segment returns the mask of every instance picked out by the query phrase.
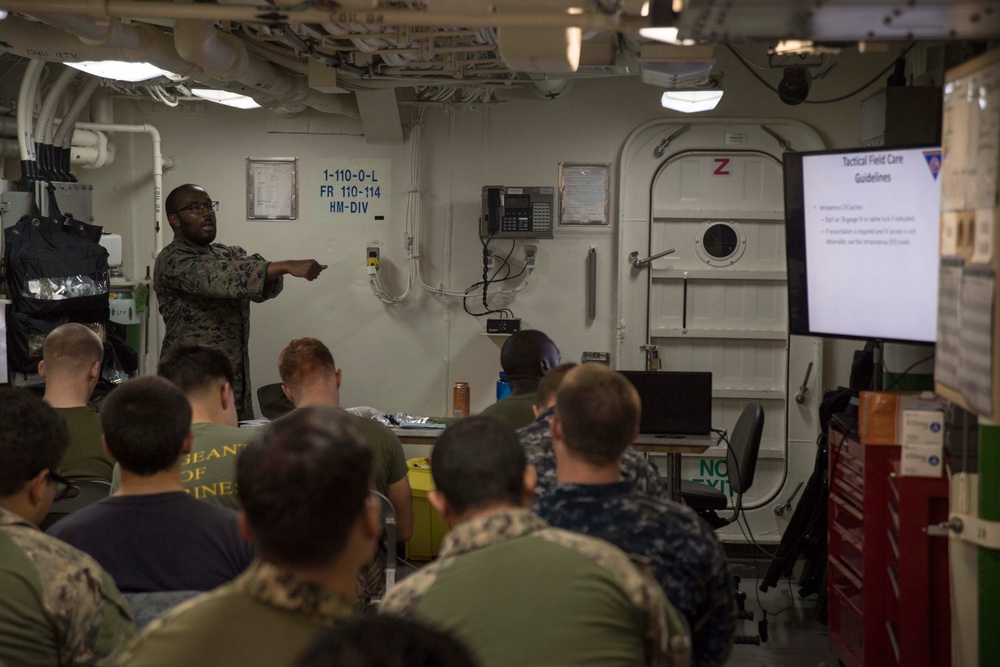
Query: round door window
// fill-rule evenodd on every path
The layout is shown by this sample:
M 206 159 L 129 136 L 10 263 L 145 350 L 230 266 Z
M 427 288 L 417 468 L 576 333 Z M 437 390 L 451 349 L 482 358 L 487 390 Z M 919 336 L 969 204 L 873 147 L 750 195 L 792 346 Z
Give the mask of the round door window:
M 738 224 L 727 222 L 709 222 L 702 227 L 699 236 L 695 238 L 697 252 L 703 261 L 712 266 L 727 266 L 736 262 L 742 256 L 746 243 L 745 238 Z

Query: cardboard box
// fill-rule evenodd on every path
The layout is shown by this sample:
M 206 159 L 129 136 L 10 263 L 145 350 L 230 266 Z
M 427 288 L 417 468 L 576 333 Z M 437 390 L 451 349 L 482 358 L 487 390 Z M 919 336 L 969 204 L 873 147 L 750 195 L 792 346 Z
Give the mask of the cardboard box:
M 900 476 L 939 477 L 943 474 L 943 445 L 908 444 L 904 444 L 901 449 Z
M 944 410 L 915 408 L 917 409 L 903 409 L 901 414 L 900 443 L 905 446 L 912 445 L 921 445 L 943 447 L 944 437 Z
M 414 458 L 407 460 L 409 481 L 412 492 L 414 519 L 413 535 L 406 543 L 405 552 L 407 560 L 432 560 L 438 553 L 441 541 L 450 528 L 427 501 L 428 491 L 434 488 L 431 472 L 430 458 Z

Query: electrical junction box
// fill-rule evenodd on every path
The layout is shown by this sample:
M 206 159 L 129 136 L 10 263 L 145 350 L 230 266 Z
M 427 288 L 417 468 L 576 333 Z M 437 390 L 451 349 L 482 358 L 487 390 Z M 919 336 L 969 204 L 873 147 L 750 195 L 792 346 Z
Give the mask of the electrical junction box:
M 520 331 L 521 327 L 521 320 L 517 318 L 491 318 L 487 320 L 486 332 L 489 334 L 511 334 Z

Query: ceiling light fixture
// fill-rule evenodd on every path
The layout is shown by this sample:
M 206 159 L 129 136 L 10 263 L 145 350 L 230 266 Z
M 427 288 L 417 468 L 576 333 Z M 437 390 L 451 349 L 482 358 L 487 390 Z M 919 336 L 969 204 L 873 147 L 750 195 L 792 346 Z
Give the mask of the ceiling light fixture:
M 223 90 L 211 89 L 191 88 L 191 94 L 197 97 L 220 104 L 241 109 L 249 109 L 260 108 L 261 105 L 257 103 L 254 99 L 248 96 Z
M 146 62 L 128 62 L 108 60 L 104 61 L 94 61 L 64 62 L 68 66 L 98 77 L 129 82 L 140 82 L 165 76 L 170 77 L 177 77 L 173 74 Z
M 668 90 L 661 96 L 661 107 L 684 113 L 696 113 L 715 109 L 724 94 L 724 90 Z

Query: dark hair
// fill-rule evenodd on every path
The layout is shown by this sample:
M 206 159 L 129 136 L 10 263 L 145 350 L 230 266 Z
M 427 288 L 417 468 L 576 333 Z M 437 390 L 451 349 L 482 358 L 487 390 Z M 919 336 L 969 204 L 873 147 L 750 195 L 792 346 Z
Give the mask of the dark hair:
M 167 215 L 172 215 L 177 213 L 178 203 L 178 199 L 183 192 L 195 190 L 196 192 L 205 190 L 199 185 L 187 183 L 174 188 L 167 196 L 164 201 L 164 209 Z
M 237 461 L 237 487 L 243 509 L 264 557 L 292 565 L 315 566 L 327 564 L 344 548 L 355 520 L 364 510 L 373 472 L 373 453 L 353 423 L 353 417 L 339 408 L 315 407 L 296 410 L 267 426 L 260 439 L 250 444 Z
M 450 634 L 411 619 L 387 616 L 350 619 L 339 623 L 328 629 L 320 631 L 307 649 L 298 659 L 295 667 L 326 667 L 330 665 L 348 665 L 352 667 L 476 667 L 478 664 L 473 654 L 465 644 Z
M 235 387 L 233 366 L 227 355 L 220 350 L 204 346 L 190 345 L 171 349 L 160 361 L 157 368 L 157 374 L 171 382 L 186 394 L 205 388 L 212 383 L 224 381 Z
M 521 505 L 522 501 L 526 457 L 517 435 L 511 427 L 493 418 L 477 416 L 463 419 L 448 427 L 436 442 L 432 454 L 431 470 L 435 485 L 443 494 L 456 513 L 462 514 L 469 510 L 504 504 Z
M 44 469 L 57 469 L 69 444 L 69 436 L 66 424 L 54 409 L 30 392 L 18 389 L 2 388 L 0 392 L 0 470 L 0 497 L 10 496 L 20 491 L 24 484 Z
M 142 476 L 148 476 L 170 468 L 180 456 L 185 438 L 190 431 L 192 408 L 181 390 L 164 378 L 149 376 L 129 380 L 111 392 L 101 406 L 100 415 L 103 432 L 108 448 L 123 470 Z
M 506 340 L 501 350 L 500 362 L 502 367 L 509 378 L 514 379 L 524 377 L 540 379 L 545 374 L 541 365 L 542 361 L 547 359 L 551 361 L 553 366 L 559 363 L 559 352 L 553 341 L 543 332 L 536 330 L 523 330 L 514 333 Z
M 566 445 L 574 454 L 595 465 L 606 465 L 619 459 L 634 437 L 638 428 L 641 411 L 641 404 L 637 391 L 624 376 L 601 364 L 589 363 L 573 369 L 564 379 L 558 391 L 556 409 L 561 424 Z
M 279 356 L 278 369 L 282 383 L 289 387 L 294 387 L 310 374 L 322 371 L 333 373 L 337 372 L 332 354 L 325 344 L 315 338 L 306 337 L 293 340 L 283 349 Z
M 544 410 L 555 400 L 558 390 L 563 380 L 568 372 L 578 365 L 571 362 L 562 364 L 551 370 L 545 375 L 539 383 L 538 389 L 538 393 L 535 405 Z

